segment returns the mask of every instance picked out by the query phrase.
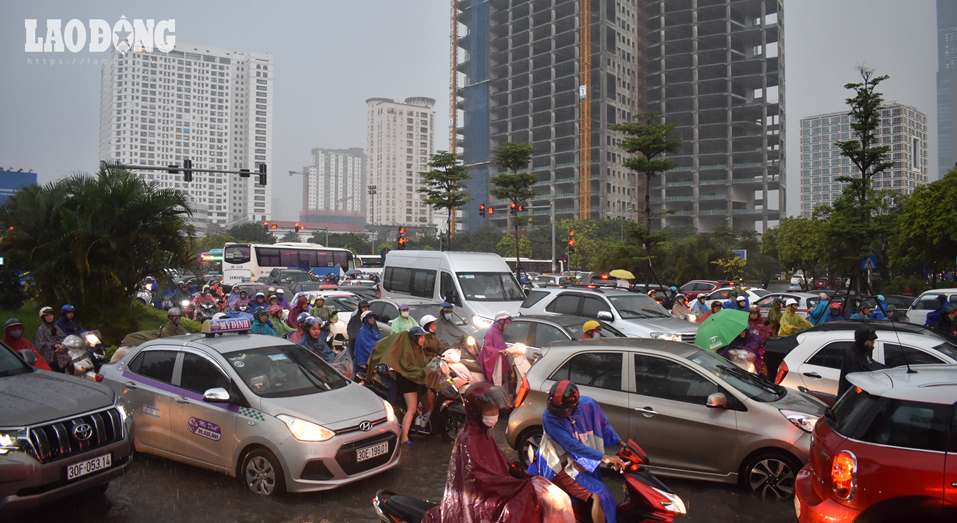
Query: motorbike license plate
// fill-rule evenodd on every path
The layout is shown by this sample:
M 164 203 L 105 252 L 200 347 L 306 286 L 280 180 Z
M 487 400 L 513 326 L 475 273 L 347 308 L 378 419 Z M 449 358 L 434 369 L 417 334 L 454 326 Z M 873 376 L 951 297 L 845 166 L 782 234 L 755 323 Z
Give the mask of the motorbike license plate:
M 67 466 L 67 480 L 71 480 L 111 467 L 111 454 L 107 454 Z
M 386 441 L 367 447 L 360 448 L 356 450 L 356 461 L 359 462 L 365 461 L 373 458 L 387 454 L 389 449 L 389 445 L 388 441 Z

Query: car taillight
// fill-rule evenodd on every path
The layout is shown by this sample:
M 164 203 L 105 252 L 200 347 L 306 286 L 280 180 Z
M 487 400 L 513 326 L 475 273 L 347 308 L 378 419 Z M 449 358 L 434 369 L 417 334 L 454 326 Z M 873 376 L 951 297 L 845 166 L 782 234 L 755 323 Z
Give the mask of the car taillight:
M 783 361 L 779 364 L 774 381 L 775 384 L 780 384 L 786 376 L 789 371 L 787 364 Z
M 831 479 L 832 489 L 834 493 L 839 499 L 846 500 L 852 499 L 855 493 L 857 486 L 857 460 L 855 455 L 851 451 L 843 450 L 834 455 L 832 460 L 831 471 Z
M 104 379 L 103 375 L 102 375 L 98 373 L 94 375 L 94 380 L 97 382 L 102 382 Z
M 527 380 L 523 375 L 522 381 L 516 394 L 514 402 L 514 408 L 519 408 L 526 398 L 529 391 L 529 385 Z

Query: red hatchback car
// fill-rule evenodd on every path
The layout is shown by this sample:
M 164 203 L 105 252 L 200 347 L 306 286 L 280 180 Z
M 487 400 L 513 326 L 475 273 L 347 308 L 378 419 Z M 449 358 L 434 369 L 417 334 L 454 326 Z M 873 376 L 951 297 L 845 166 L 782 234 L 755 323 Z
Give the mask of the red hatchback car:
M 815 426 L 808 463 L 799 473 L 795 483 L 795 511 L 800 523 L 822 522 L 957 521 L 957 401 L 957 365 L 918 365 L 849 375 L 849 380 L 855 387 L 847 391 Z

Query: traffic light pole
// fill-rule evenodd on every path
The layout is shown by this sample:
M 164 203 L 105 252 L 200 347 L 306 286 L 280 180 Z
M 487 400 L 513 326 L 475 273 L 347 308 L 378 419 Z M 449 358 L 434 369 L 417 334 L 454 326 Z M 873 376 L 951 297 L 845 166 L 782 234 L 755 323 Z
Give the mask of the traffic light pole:
M 100 161 L 102 168 L 110 169 L 111 168 L 131 170 L 165 171 L 171 174 L 177 174 L 188 169 L 179 166 L 178 164 L 174 166 L 155 166 L 133 165 Z M 244 177 L 249 177 L 253 174 L 250 170 L 244 169 L 236 170 L 214 169 L 206 169 L 190 167 L 188 170 L 193 173 L 209 173 L 232 174 L 237 174 Z M 265 174 L 262 169 L 256 173 L 260 178 L 260 185 L 266 185 L 263 178 Z

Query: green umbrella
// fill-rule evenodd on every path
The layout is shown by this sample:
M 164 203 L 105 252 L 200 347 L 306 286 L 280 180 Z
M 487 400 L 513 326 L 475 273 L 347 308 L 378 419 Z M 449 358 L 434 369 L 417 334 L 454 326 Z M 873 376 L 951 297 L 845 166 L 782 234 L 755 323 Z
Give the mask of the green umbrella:
M 700 325 L 695 338 L 695 345 L 705 350 L 715 351 L 728 345 L 748 327 L 749 313 L 744 311 L 725 309 L 711 315 Z

